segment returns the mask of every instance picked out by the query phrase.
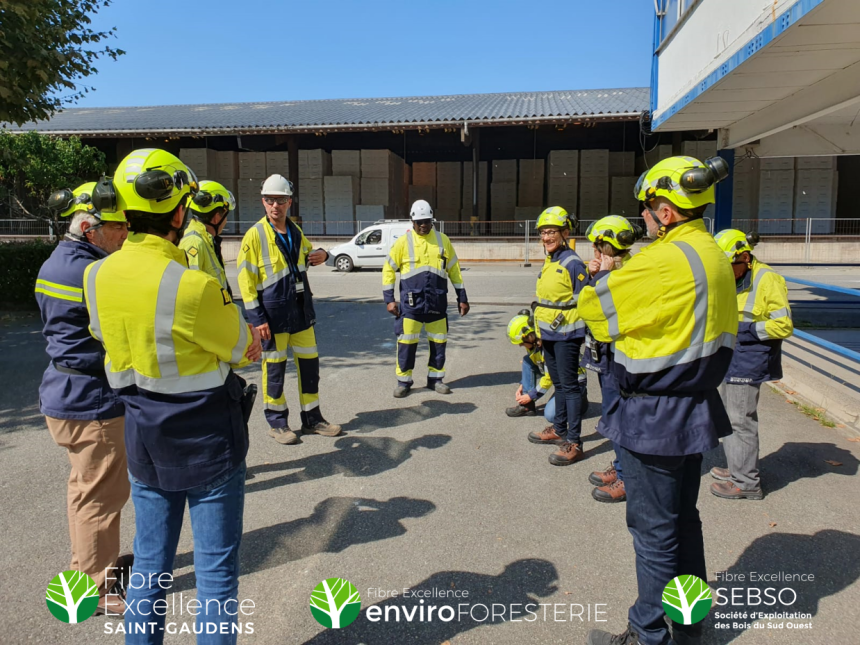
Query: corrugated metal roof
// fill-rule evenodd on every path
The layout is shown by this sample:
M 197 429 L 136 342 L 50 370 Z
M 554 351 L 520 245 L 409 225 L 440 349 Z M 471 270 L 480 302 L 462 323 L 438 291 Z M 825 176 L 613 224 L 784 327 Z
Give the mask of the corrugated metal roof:
M 649 108 L 649 88 L 620 89 L 556 91 L 364 99 L 343 99 L 108 108 L 70 108 L 58 113 L 50 121 L 31 123 L 14 129 L 76 134 L 169 133 L 216 133 L 220 132 L 303 131 L 342 129 L 347 130 L 380 127 L 408 127 L 429 126 L 467 121 L 478 124 L 564 120 L 574 118 L 606 118 L 631 117 Z

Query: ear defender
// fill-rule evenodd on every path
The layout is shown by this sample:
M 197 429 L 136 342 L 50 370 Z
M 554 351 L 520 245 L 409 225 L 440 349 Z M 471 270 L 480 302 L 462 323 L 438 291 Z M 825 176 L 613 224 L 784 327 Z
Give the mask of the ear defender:
M 117 208 L 117 194 L 113 184 L 113 179 L 110 177 L 102 176 L 95 186 L 92 197 L 92 201 L 94 208 L 100 212 L 116 212 Z
M 698 167 L 687 170 L 681 175 L 680 184 L 683 189 L 690 192 L 703 192 L 720 181 L 728 177 L 729 173 L 728 163 L 721 157 L 717 156 L 704 161 L 704 167 Z

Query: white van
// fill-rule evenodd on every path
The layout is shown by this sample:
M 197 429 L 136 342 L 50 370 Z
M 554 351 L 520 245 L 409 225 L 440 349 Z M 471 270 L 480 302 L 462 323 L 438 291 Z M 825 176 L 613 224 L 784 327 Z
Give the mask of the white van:
M 325 264 L 335 267 L 338 271 L 347 272 L 357 268 L 381 268 L 386 263 L 389 252 L 394 242 L 412 228 L 412 220 L 379 220 L 371 226 L 363 229 L 351 241 L 329 249 L 329 258 Z

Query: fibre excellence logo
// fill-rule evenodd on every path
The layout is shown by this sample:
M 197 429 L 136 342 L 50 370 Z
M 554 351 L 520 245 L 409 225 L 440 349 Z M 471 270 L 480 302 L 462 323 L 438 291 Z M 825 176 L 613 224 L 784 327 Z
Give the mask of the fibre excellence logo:
M 674 622 L 686 625 L 691 625 L 699 622 L 706 617 L 712 606 L 712 593 L 705 581 L 695 575 L 682 575 L 671 580 L 664 589 L 662 596 L 662 602 L 665 612 Z
M 322 581 L 314 589 L 310 597 L 310 610 L 315 620 L 324 627 L 337 629 L 348 626 L 355 621 L 361 611 L 361 600 L 357 589 L 351 582 L 342 578 L 330 578 Z
M 98 589 L 93 579 L 84 573 L 73 570 L 68 570 L 60 573 L 51 580 L 46 591 L 46 603 L 49 610 L 54 617 L 67 624 L 76 624 L 84 621 L 93 615 L 96 610 L 99 599 Z

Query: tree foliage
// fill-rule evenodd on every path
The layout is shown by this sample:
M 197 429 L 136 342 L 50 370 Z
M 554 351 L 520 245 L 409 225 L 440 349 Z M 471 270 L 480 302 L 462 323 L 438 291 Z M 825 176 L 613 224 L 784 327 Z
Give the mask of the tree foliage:
M 92 88 L 77 82 L 98 72 L 93 63 L 101 57 L 106 56 L 116 60 L 124 51 L 104 45 L 103 41 L 115 34 L 115 28 L 105 31 L 95 31 L 90 28 L 91 16 L 110 4 L 112 0 L 0 0 L 0 122 L 10 122 L 20 125 L 27 122 L 48 119 L 64 105 L 75 103 Z
M 24 216 L 50 218 L 54 215 L 45 206 L 48 196 L 56 190 L 63 188 L 73 189 L 85 182 L 97 180 L 106 170 L 105 155 L 96 148 L 84 145 L 78 137 L 65 139 L 46 135 L 33 131 L 20 134 L 13 134 L 7 131 L 0 131 L 0 202 L 6 208 L 0 216 L 11 217 Z

